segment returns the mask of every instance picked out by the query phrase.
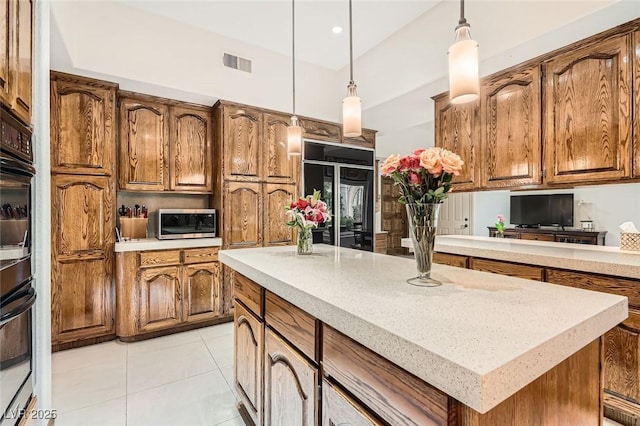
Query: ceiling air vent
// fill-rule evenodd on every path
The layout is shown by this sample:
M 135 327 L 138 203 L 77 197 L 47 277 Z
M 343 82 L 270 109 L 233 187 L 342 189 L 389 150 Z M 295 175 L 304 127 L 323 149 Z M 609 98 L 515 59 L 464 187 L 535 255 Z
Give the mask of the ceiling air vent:
M 223 62 L 224 66 L 246 72 L 251 73 L 252 71 L 252 62 L 251 60 L 226 53 L 224 53 Z

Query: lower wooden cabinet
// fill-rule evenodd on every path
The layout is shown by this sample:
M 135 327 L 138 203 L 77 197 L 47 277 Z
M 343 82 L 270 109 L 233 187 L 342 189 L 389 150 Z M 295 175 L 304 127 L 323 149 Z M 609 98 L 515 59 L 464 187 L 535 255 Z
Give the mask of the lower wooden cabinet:
M 475 270 L 494 273 L 527 279 L 542 281 L 544 280 L 544 267 L 524 265 L 507 262 L 497 261 L 485 259 L 471 258 L 469 261 L 469 268 Z
M 279 337 L 268 327 L 265 332 L 264 399 L 264 426 L 296 425 L 303 426 L 312 426 L 317 424 L 318 418 L 318 369 L 299 354 L 287 343 Z
M 604 338 L 605 389 L 615 394 L 622 395 L 626 398 L 640 403 L 640 310 L 630 310 L 628 319 L 607 333 Z
M 323 379 L 322 386 L 322 426 L 336 426 L 340 425 L 361 426 L 381 426 L 384 424 L 376 420 L 362 407 L 338 388 L 327 381 Z
M 262 381 L 264 369 L 263 365 L 264 341 L 264 323 L 247 310 L 242 304 L 237 303 L 234 310 L 234 334 L 235 338 L 234 353 L 234 382 L 239 396 L 245 408 L 255 425 L 261 425 L 263 411 L 262 407 L 263 397 Z
M 130 341 L 142 337 L 151 337 L 150 333 L 178 331 L 191 327 L 229 320 L 233 317 L 225 308 L 222 297 L 221 267 L 218 261 L 212 262 L 207 260 L 217 259 L 218 247 L 204 249 L 166 250 L 116 253 L 117 316 L 116 333 L 121 340 Z
M 437 253 L 437 252 L 433 254 L 433 262 L 437 263 L 451 266 L 464 268 L 468 268 L 469 257 L 465 256 L 449 254 L 445 253 Z

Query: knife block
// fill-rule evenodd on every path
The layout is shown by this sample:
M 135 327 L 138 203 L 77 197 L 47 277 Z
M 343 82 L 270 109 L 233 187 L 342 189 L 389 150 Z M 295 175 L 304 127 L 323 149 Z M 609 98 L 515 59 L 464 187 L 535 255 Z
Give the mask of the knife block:
M 9 246 L 21 244 L 24 238 L 24 234 L 28 227 L 29 221 L 28 219 L 7 219 L 5 220 L 0 220 L 0 245 L 5 245 Z
M 121 237 L 125 239 L 142 239 L 147 238 L 147 230 L 148 218 L 134 218 L 120 217 L 120 229 Z

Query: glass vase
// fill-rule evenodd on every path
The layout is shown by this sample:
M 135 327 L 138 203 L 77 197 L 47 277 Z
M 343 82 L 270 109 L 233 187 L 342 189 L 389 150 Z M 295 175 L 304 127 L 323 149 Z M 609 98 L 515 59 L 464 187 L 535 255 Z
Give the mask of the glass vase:
M 307 255 L 313 253 L 313 240 L 311 228 L 301 228 L 298 230 L 297 241 L 297 253 L 300 255 Z
M 408 283 L 417 286 L 432 287 L 441 285 L 441 282 L 431 278 L 432 261 L 434 249 L 435 240 L 440 203 L 428 203 L 424 204 L 406 204 L 407 214 L 410 227 L 409 232 L 413 243 L 414 255 L 418 272 L 418 276 L 407 280 Z

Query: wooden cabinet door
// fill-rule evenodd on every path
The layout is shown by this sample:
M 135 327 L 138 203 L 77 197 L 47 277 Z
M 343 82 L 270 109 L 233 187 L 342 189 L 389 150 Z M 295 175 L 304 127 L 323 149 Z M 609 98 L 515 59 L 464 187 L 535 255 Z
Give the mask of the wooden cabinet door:
M 260 183 L 243 182 L 228 182 L 226 185 L 225 198 L 225 207 L 223 233 L 224 233 L 223 240 L 228 248 L 243 248 L 258 247 L 262 246 L 263 234 L 262 236 L 263 205 L 262 192 Z
M 342 140 L 342 127 L 338 124 L 304 118 L 300 118 L 300 125 L 303 131 L 303 137 L 305 138 L 322 141 L 327 141 L 336 143 L 340 143 Z
M 268 327 L 265 332 L 264 399 L 264 426 L 270 426 L 291 425 L 312 426 L 317 424 L 318 378 L 318 370 L 272 331 Z
M 634 139 L 633 143 L 634 147 L 634 177 L 640 177 L 640 30 L 634 32 L 633 37 L 633 64 L 634 68 L 633 75 L 635 76 L 634 85 L 634 92 L 635 96 L 634 105 Z
M 331 384 L 327 380 L 323 380 L 322 385 L 322 426 L 336 426 L 340 425 L 361 426 L 381 426 L 382 424 L 369 414 L 356 402 L 337 387 Z
M 264 246 L 288 245 L 294 244 L 295 234 L 294 229 L 287 226 L 286 223 L 289 219 L 287 217 L 285 207 L 289 206 L 296 198 L 296 184 L 274 184 L 270 183 L 263 186 L 264 214 Z
M 405 206 L 398 202 L 400 194 L 399 186 L 395 185 L 392 178 L 388 177 L 381 177 L 382 203 L 381 207 L 382 219 L 382 229 L 388 231 L 387 240 L 387 254 L 394 255 L 405 254 L 408 249 L 401 247 L 401 239 L 408 236 L 408 227 L 406 210 Z
M 262 425 L 263 408 L 263 376 L 264 324 L 253 315 L 241 304 L 237 303 L 235 307 L 234 318 L 234 336 L 235 340 L 234 351 L 234 384 L 240 398 L 255 425 Z
M 260 178 L 261 171 L 260 160 L 261 162 L 262 120 L 261 113 L 258 109 L 242 108 L 231 106 L 225 106 L 224 111 L 223 138 L 224 174 L 225 178 L 256 180 Z
M 50 113 L 51 159 L 51 172 L 71 174 L 81 174 L 112 175 L 115 170 L 115 133 L 113 129 L 115 113 L 115 87 L 101 87 L 98 83 L 89 85 L 79 81 L 75 82 L 60 79 L 53 73 L 51 83 Z
M 212 192 L 212 175 L 211 144 L 212 132 L 211 117 L 209 109 L 204 109 L 185 107 L 171 107 L 171 130 L 170 153 L 171 158 L 170 171 L 170 189 L 181 191 Z
M 545 100 L 543 117 L 544 123 L 545 178 L 547 183 L 561 183 L 619 179 L 631 176 L 631 85 L 630 36 L 623 35 L 560 55 L 544 64 Z
M 435 100 L 435 146 L 443 148 L 458 154 L 465 163 L 459 176 L 455 176 L 453 180 L 455 190 L 471 190 L 479 187 L 479 181 L 478 164 L 476 164 L 476 157 L 479 153 L 481 135 L 480 134 L 480 107 L 479 102 L 475 102 L 459 105 L 450 104 L 447 95 Z
M 51 182 L 52 200 L 52 339 L 54 344 L 111 334 L 114 329 L 114 319 L 113 256 L 114 240 L 113 236 L 114 222 L 113 214 L 114 192 L 113 184 L 107 177 L 54 175 Z
M 168 107 L 163 104 L 131 98 L 121 98 L 120 103 L 120 165 L 119 169 L 120 183 L 120 189 L 142 191 L 146 190 L 161 191 L 169 188 L 168 141 L 169 132 L 168 117 Z
M 167 267 L 151 268 L 142 270 L 138 281 L 139 297 L 139 332 L 148 332 L 160 330 L 167 328 L 173 327 L 182 322 L 182 301 L 180 277 L 179 272 L 181 267 L 177 266 L 171 266 Z
M 6 105 L 11 106 L 12 102 L 11 83 L 11 77 L 12 68 L 11 64 L 12 54 L 11 44 L 14 38 L 13 11 L 12 0 L 0 0 L 0 98 Z
M 343 137 L 342 142 L 346 144 L 362 147 L 374 149 L 375 147 L 375 138 L 376 132 L 372 130 L 362 129 L 362 133 L 360 137 L 351 138 Z
M 285 115 L 281 115 L 269 113 L 263 113 L 263 133 L 264 141 L 263 158 L 262 162 L 264 169 L 262 174 L 264 178 L 274 182 L 278 181 L 287 182 L 295 182 L 297 179 L 297 171 L 299 168 L 295 166 L 300 160 L 300 156 L 289 156 L 287 153 L 287 130 L 290 123 L 290 117 Z
M 221 306 L 220 291 L 220 264 L 216 262 L 207 263 L 184 266 L 183 271 L 183 292 L 184 302 L 183 307 L 184 317 L 184 321 L 188 322 L 204 320 L 214 318 L 220 315 Z
M 32 62 L 33 42 L 32 38 L 33 8 L 33 0 L 15 0 L 11 2 L 15 5 L 16 11 L 14 17 L 16 26 L 15 33 L 16 37 L 15 44 L 15 76 L 12 83 L 15 87 L 12 109 L 27 124 L 31 124 L 32 106 Z
M 482 117 L 483 123 L 483 139 L 481 159 L 482 186 L 489 188 L 505 188 L 541 184 L 541 135 L 540 104 L 541 98 L 539 65 L 516 73 L 510 72 L 509 74 L 495 78 L 483 87 Z
M 604 386 L 606 390 L 640 403 L 640 311 L 630 310 L 628 319 L 605 334 L 604 339 Z
M 542 267 L 518 264 L 500 261 L 476 258 L 471 258 L 469 261 L 469 268 L 475 270 L 489 272 L 504 275 L 533 280 L 542 281 L 544 280 L 544 268 Z

